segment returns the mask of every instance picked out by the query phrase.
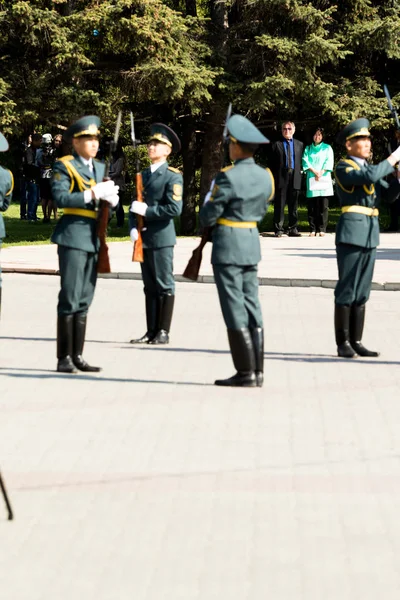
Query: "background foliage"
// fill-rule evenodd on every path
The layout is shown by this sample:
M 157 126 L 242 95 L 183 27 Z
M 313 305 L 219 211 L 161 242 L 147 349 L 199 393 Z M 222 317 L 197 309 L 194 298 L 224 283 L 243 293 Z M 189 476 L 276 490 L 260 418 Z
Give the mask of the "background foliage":
M 182 233 L 193 233 L 196 225 L 195 210 L 221 163 L 221 134 L 228 101 L 232 102 L 235 110 L 253 119 L 271 140 L 278 135 L 281 119 L 290 118 L 297 123 L 297 137 L 309 142 L 308 135 L 316 124 L 324 125 L 330 142 L 339 128 L 354 117 L 367 116 L 375 131 L 377 156 L 383 152 L 384 137 L 389 135 L 391 123 L 381 85 L 387 82 L 395 101 L 400 99 L 398 76 L 400 52 L 399 1 L 358 0 L 194 0 L 0 0 L 0 128 L 13 141 L 21 141 L 33 130 L 58 132 L 58 125 L 67 125 L 82 114 L 97 113 L 102 117 L 104 133 L 110 134 L 118 107 L 134 111 L 139 137 L 145 140 L 150 122 L 163 121 L 173 125 L 182 139 L 183 151 L 175 160 L 175 166 L 183 167 L 185 179 L 185 204 L 181 227 Z M 129 130 L 127 117 L 122 132 L 128 144 Z

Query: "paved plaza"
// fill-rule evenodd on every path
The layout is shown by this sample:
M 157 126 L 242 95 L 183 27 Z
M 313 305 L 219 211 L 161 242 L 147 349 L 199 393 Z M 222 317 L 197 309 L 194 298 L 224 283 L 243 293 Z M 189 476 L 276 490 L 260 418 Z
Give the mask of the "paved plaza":
M 5 274 L 0 339 L 0 464 L 15 512 L 16 520 L 8 523 L 0 497 L 0 594 L 2 600 L 349 600 L 398 600 L 400 592 L 400 292 L 375 291 L 368 306 L 365 344 L 382 352 L 380 358 L 348 361 L 336 357 L 333 333 L 333 294 L 331 289 L 262 286 L 260 292 L 265 320 L 265 386 L 261 389 L 225 389 L 212 386 L 214 379 L 234 374 L 214 285 L 178 283 L 175 318 L 169 347 L 132 347 L 126 341 L 144 332 L 144 303 L 140 281 L 100 279 L 89 319 L 85 358 L 105 369 L 99 374 L 64 375 L 55 373 L 55 308 L 59 277 Z

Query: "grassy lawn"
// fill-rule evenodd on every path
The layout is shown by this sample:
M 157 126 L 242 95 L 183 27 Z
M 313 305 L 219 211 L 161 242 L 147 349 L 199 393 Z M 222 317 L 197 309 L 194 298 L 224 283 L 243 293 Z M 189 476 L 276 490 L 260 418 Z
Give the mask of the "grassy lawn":
M 7 237 L 3 242 L 4 246 L 49 244 L 55 221 L 50 224 L 43 224 L 41 220 L 35 223 L 30 223 L 26 221 L 21 221 L 19 215 L 19 204 L 15 203 L 10 206 L 6 213 L 3 214 L 7 233 Z M 124 226 L 121 230 L 116 227 L 116 220 L 115 215 L 112 219 L 109 228 L 108 241 L 129 241 L 127 216 L 128 206 L 124 207 L 126 217 Z M 273 207 L 271 204 L 268 211 L 261 224 L 260 229 L 263 232 L 273 231 Z M 341 210 L 337 207 L 331 207 L 329 211 L 328 231 L 334 232 Z M 299 206 L 299 230 L 303 232 L 308 232 L 307 208 L 304 206 Z M 385 205 L 381 210 L 380 220 L 382 229 L 387 226 L 389 222 L 388 210 Z M 38 210 L 38 218 L 42 219 L 42 212 L 40 207 Z M 179 223 L 177 223 L 177 228 L 179 233 Z M 58 211 L 61 217 L 62 211 Z

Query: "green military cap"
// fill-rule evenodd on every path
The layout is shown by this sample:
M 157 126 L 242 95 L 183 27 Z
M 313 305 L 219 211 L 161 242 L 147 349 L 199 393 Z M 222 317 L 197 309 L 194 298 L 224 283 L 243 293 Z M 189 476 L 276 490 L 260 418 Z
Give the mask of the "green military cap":
M 66 131 L 65 136 L 68 139 L 76 138 L 84 136 L 100 136 L 100 118 L 94 115 L 90 115 L 81 118 L 71 125 Z
M 371 135 L 369 131 L 370 123 L 368 119 L 362 118 L 353 121 L 344 127 L 340 132 L 337 137 L 338 144 L 339 143 L 345 144 L 345 142 L 352 139 L 356 137 L 366 137 Z
M 0 152 L 4 152 L 8 150 L 9 146 L 7 141 L 3 134 L 1 132 L 0 134 Z
M 153 140 L 163 143 L 169 146 L 172 150 L 172 152 L 178 152 L 181 147 L 181 143 L 179 138 L 176 134 L 171 128 L 164 124 L 160 123 L 153 123 L 150 128 L 150 137 L 149 142 Z
M 229 136 L 232 141 L 240 143 L 241 142 L 251 144 L 266 144 L 270 142 L 259 130 L 259 129 L 252 124 L 250 120 L 240 115 L 234 115 L 228 120 L 227 127 L 230 135 Z

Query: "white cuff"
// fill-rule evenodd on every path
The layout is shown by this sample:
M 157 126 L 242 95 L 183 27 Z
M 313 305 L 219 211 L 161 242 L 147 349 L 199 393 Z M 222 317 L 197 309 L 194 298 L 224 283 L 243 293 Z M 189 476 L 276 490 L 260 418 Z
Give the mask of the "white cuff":
M 92 201 L 92 190 L 90 189 L 84 191 L 84 201 L 86 205 Z

